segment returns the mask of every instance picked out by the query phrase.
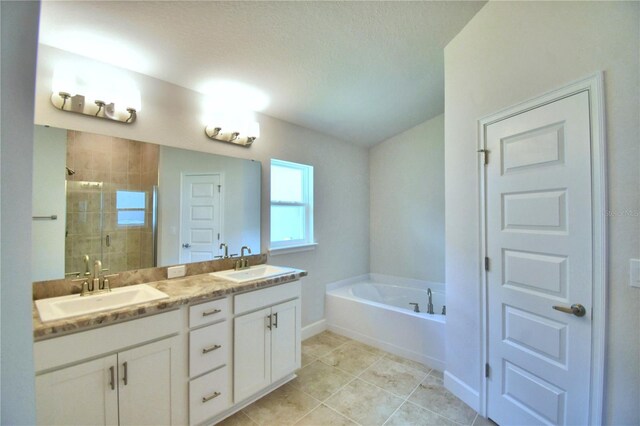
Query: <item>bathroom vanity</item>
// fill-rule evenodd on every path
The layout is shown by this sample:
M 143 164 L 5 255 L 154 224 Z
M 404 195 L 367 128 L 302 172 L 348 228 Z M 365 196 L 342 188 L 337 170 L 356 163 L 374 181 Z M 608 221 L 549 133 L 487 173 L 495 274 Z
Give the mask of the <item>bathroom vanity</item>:
M 114 310 L 45 323 L 41 322 L 34 307 L 34 320 L 37 420 L 39 424 L 118 424 L 122 425 L 165 424 L 212 424 L 224 418 L 292 379 L 301 362 L 300 343 L 301 318 L 300 313 L 301 277 L 307 276 L 305 271 L 290 270 L 284 275 L 238 283 L 210 274 L 203 274 L 147 283 L 170 296 L 164 299 Z

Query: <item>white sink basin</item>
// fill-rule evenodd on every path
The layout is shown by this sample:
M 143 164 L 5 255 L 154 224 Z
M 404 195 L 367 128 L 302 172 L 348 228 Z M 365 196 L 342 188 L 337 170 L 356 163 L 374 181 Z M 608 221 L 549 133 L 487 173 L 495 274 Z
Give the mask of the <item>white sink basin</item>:
M 237 271 L 235 270 L 229 270 L 210 273 L 210 275 L 238 283 L 242 283 L 260 279 L 266 279 L 295 272 L 295 269 L 270 265 L 258 265 L 246 269 Z
M 168 295 L 146 284 L 133 285 L 115 288 L 110 292 L 93 295 L 81 296 L 76 294 L 72 295 L 37 300 L 35 301 L 40 317 L 43 322 L 52 321 L 109 310 L 142 303 L 168 298 Z

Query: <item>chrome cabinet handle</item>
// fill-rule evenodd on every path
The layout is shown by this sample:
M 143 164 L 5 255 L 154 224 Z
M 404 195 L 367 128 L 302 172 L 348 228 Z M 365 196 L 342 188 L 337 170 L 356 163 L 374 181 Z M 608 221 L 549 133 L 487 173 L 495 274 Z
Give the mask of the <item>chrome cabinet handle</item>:
M 584 316 L 586 314 L 586 310 L 584 306 L 580 304 L 574 304 L 570 306 L 572 307 L 557 306 L 553 306 L 553 309 L 566 313 L 576 315 L 574 316 L 580 317 Z
M 221 395 L 221 393 L 216 391 L 212 394 L 208 396 L 202 397 L 202 403 L 205 403 L 215 398 L 216 398 Z
M 128 383 L 128 364 L 129 363 L 125 362 L 123 364 L 123 380 L 125 387 Z
M 221 348 L 223 346 L 215 344 L 217 345 L 215 345 L 205 348 L 202 349 L 202 354 L 206 354 L 210 352 L 214 351 Z
M 109 384 L 112 390 L 115 390 L 115 368 L 116 367 L 112 366 L 109 368 L 110 372 L 110 380 Z
M 204 317 L 215 314 L 219 313 L 222 311 L 219 309 L 214 309 L 212 310 L 203 312 L 202 315 Z
M 274 313 L 273 316 L 274 314 L 275 320 L 273 326 L 274 328 L 278 328 L 278 313 Z
M 267 316 L 268 322 L 267 328 L 270 330 L 272 329 L 272 315 L 269 315 Z

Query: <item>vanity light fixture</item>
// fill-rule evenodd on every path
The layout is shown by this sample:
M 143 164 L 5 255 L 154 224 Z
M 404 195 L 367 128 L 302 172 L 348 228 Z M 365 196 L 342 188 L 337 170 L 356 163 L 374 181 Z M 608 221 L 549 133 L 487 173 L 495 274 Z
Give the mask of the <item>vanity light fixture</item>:
M 239 125 L 231 125 L 213 124 L 205 126 L 205 135 L 211 139 L 218 141 L 231 143 L 246 147 L 249 147 L 260 135 L 259 123 L 254 121 Z
M 75 113 L 130 124 L 136 121 L 137 114 L 141 109 L 141 96 L 136 84 L 127 76 L 102 67 L 96 67 L 73 63 L 65 63 L 56 66 L 52 80 L 52 90 L 51 101 L 54 107 L 62 111 Z
M 72 95 L 68 92 L 62 91 L 52 93 L 51 100 L 53 106 L 62 111 L 68 112 L 72 112 L 94 117 L 106 119 L 123 123 L 130 124 L 136 121 L 138 109 L 133 107 L 126 107 L 126 112 L 118 110 L 114 102 L 108 103 L 102 100 L 98 99 L 92 101 L 87 101 L 84 95 L 78 94 Z

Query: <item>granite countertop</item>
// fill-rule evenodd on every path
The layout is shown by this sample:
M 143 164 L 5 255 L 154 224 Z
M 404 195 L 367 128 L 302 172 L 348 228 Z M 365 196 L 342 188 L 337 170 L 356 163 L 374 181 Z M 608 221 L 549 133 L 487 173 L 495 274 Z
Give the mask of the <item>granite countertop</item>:
M 201 302 L 240 292 L 291 282 L 307 275 L 306 271 L 296 269 L 292 273 L 278 276 L 267 279 L 261 279 L 243 283 L 236 283 L 217 277 L 206 274 L 193 275 L 174 279 L 149 282 L 147 284 L 167 294 L 169 298 L 81 316 L 43 323 L 40 319 L 35 303 L 33 303 L 33 336 L 36 341 L 116 323 L 139 317 L 160 313 L 174 309 L 184 305 Z

